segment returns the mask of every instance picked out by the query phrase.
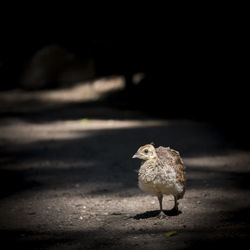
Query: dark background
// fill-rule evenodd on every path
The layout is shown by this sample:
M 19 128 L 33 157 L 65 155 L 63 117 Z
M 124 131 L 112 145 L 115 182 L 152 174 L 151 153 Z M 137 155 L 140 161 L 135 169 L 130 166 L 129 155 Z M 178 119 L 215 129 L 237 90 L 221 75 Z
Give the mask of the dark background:
M 69 33 L 59 34 L 51 32 L 45 34 L 42 29 L 26 31 L 21 29 L 17 33 L 4 35 L 0 47 L 0 76 L 1 90 L 21 88 L 27 90 L 36 90 L 52 88 L 68 87 L 77 82 L 85 80 L 89 80 L 104 76 L 124 75 L 126 82 L 126 88 L 118 93 L 107 98 L 111 105 L 127 109 L 139 109 L 156 116 L 167 118 L 184 118 L 214 122 L 238 145 L 243 147 L 247 146 L 249 137 L 248 128 L 249 124 L 247 117 L 249 100 L 248 99 L 248 89 L 249 79 L 247 71 L 247 62 L 245 57 L 244 40 L 240 33 L 233 33 L 222 27 L 213 30 L 205 29 L 201 26 L 197 30 L 188 29 L 184 32 L 180 30 L 170 34 L 166 33 L 166 38 L 157 38 L 148 37 L 137 39 L 128 38 L 124 39 L 87 39 L 79 33 L 73 35 Z M 144 77 L 139 84 L 135 85 L 132 81 L 134 74 L 139 72 L 144 73 Z M 38 78 L 29 77 L 38 66 L 46 69 Z M 68 77 L 60 76 L 64 71 L 69 71 Z M 39 84 L 37 79 L 43 79 Z

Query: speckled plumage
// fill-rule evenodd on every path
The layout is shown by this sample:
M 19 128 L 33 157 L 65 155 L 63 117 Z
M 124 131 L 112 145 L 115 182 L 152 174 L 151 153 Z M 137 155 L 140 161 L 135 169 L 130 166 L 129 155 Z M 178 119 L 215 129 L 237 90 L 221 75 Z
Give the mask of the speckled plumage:
M 177 200 L 182 198 L 185 192 L 185 167 L 181 158 L 179 152 L 176 151 L 168 147 L 161 147 L 155 148 L 150 143 L 139 148 L 137 152 L 132 158 L 138 158 L 143 160 L 140 167 L 138 177 L 138 182 L 140 189 L 148 193 L 158 196 L 160 204 L 160 209 L 162 212 L 162 199 L 163 195 L 173 195 L 175 199 L 175 205 L 174 209 L 178 210 L 178 205 Z

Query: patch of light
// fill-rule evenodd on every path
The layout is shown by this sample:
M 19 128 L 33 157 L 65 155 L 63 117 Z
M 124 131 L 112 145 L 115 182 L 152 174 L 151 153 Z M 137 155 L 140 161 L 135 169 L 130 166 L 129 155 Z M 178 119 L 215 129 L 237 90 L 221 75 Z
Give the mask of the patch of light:
M 134 74 L 132 77 L 132 81 L 134 84 L 138 84 L 146 77 L 145 73 L 142 73 L 141 72 Z
M 125 84 L 124 78 L 121 76 L 117 76 L 115 77 L 109 77 L 98 79 L 94 81 L 90 82 L 85 82 L 76 84 L 75 86 L 69 89 L 64 89 L 52 91 L 48 91 L 44 93 L 45 94 L 41 96 L 42 99 L 47 101 L 66 102 L 72 102 L 93 101 L 99 99 L 105 94 L 112 91 L 118 90 L 124 88 Z
M 248 152 L 242 152 L 232 151 L 230 154 L 215 156 L 194 157 L 190 158 L 184 158 L 184 163 L 187 167 L 188 170 L 188 166 L 200 168 L 201 167 L 227 167 L 234 166 L 244 161 L 249 163 L 248 167 L 249 166 L 250 166 L 250 156 Z M 250 167 L 247 169 L 250 170 Z
M 125 81 L 123 76 L 115 76 L 111 77 L 106 77 L 98 79 L 93 81 L 85 82 L 80 82 L 69 88 L 63 88 L 65 89 L 30 91 L 28 92 L 20 90 L 0 92 L 1 101 L 4 105 L 3 109 L 5 110 L 10 106 L 16 106 L 12 103 L 20 104 L 19 103 L 25 104 L 25 102 L 34 101 L 41 101 L 45 104 L 49 105 L 57 103 L 78 102 L 94 101 L 101 98 L 104 95 L 110 92 L 121 89 L 125 88 Z M 25 108 L 31 109 L 34 105 L 30 105 Z
M 39 124 L 34 124 L 22 121 L 17 121 L 11 124 L 7 123 L 0 126 L 1 131 L 0 135 L 0 139 L 4 141 L 12 141 L 16 143 L 26 143 L 38 140 L 40 141 L 47 140 L 56 140 L 80 138 L 84 138 L 90 136 L 94 131 L 101 130 L 128 129 L 133 128 L 144 127 L 163 126 L 168 125 L 169 122 L 162 120 L 111 120 L 89 119 L 86 118 L 78 120 L 58 121 Z

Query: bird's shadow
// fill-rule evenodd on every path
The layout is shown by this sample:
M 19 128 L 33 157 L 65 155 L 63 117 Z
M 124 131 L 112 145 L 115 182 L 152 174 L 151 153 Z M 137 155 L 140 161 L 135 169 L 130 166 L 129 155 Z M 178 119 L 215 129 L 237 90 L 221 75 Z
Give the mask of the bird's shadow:
M 143 213 L 138 214 L 133 217 L 133 219 L 139 220 L 140 219 L 146 219 L 154 217 L 157 217 L 160 213 L 160 211 L 158 210 L 155 210 L 151 211 L 147 211 Z M 177 216 L 182 213 L 182 212 L 178 210 L 179 211 L 177 211 L 173 209 L 171 210 L 164 210 L 165 215 L 170 216 Z

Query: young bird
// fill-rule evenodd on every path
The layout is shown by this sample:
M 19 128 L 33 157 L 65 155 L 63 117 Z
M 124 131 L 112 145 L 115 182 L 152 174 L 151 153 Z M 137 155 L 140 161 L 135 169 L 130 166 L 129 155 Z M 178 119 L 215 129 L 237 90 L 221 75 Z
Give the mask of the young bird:
M 175 203 L 173 210 L 174 212 L 178 212 L 178 200 L 184 197 L 185 189 L 185 167 L 181 158 L 179 152 L 176 151 L 168 147 L 161 147 L 155 148 L 152 144 L 148 144 L 139 148 L 135 155 L 131 158 L 138 158 L 142 160 L 141 166 L 139 170 L 138 179 L 139 186 L 142 191 L 155 195 L 158 197 L 160 208 L 160 212 L 159 217 L 161 218 L 165 216 L 162 207 L 162 200 L 164 194 L 169 195 L 173 195 Z

